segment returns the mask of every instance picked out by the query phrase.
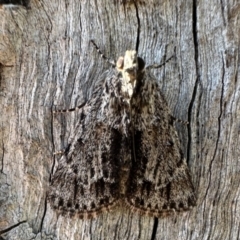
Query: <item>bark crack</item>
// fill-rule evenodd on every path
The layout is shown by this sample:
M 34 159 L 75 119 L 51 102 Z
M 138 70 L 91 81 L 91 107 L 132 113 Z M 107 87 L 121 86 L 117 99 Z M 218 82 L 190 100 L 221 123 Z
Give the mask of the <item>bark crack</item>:
M 45 197 L 44 208 L 43 215 L 41 221 L 40 228 L 40 232 L 42 232 L 44 219 L 46 215 L 47 205 L 47 196 Z
M 156 238 L 157 231 L 158 225 L 158 218 L 155 217 L 154 220 L 153 230 L 152 233 L 151 240 L 155 240 Z
M 2 152 L 1 165 L 1 171 L 0 169 L 1 173 L 3 173 L 4 159 L 4 152 L 5 154 L 4 147 L 4 143 L 2 139 Z
M 220 0 L 221 4 L 221 10 L 223 21 L 224 26 L 226 26 L 226 20 L 224 14 L 224 4 L 222 0 Z
M 2 129 L 1 127 L 2 137 L 2 152 L 1 163 L 1 167 L 0 172 L 3 173 L 4 164 L 4 160 L 5 150 L 4 143 L 3 139 L 4 139 L 3 122 L 2 124 Z M 0 88 L 1 86 L 1 70 L 0 72 Z M 1 69 L 1 63 L 0 65 L 0 71 Z
M 199 72 L 198 57 L 199 59 L 198 52 L 198 42 L 197 23 L 197 7 L 196 2 L 197 1 L 193 0 L 192 20 L 192 22 L 193 40 L 194 46 L 194 56 L 195 62 L 196 76 L 197 74 L 195 83 L 191 100 L 189 105 L 188 114 L 188 120 L 189 124 L 187 125 L 188 131 L 188 135 L 187 154 L 187 162 L 191 161 L 190 160 L 191 155 L 191 151 L 192 135 L 191 137 L 192 129 L 191 130 L 192 113 L 193 107 L 196 99 L 199 82 L 199 78 L 200 74 Z
M 25 7 L 28 8 L 29 4 L 29 0 L 2 0 L 0 3 L 0 5 L 20 5 Z
M 209 184 L 206 191 L 206 196 L 207 194 L 211 183 L 211 179 L 212 175 L 211 176 L 212 170 L 212 166 L 216 156 L 219 142 L 221 131 L 221 119 L 223 111 L 223 105 L 224 87 L 224 81 L 225 75 L 224 60 L 222 55 L 223 66 L 222 69 L 223 69 L 222 78 L 222 83 L 220 99 L 220 104 L 219 109 L 220 107 L 220 112 L 218 118 L 218 129 L 216 143 L 213 156 L 209 166 Z
M 137 27 L 137 32 L 136 47 L 135 48 L 138 53 L 139 46 L 140 36 L 140 25 L 141 27 L 140 21 L 138 9 L 137 3 L 134 1 L 134 5 L 136 10 L 136 15 L 138 24 Z
M 54 120 L 53 119 L 54 117 L 53 110 L 51 111 L 52 113 L 51 128 L 51 133 L 52 139 L 51 140 L 53 145 L 53 149 L 55 150 L 54 137 L 53 136 L 54 132 L 53 127 L 54 129 L 53 125 L 54 123 L 53 122 Z M 55 156 L 53 156 L 53 162 L 49 178 L 49 182 L 51 182 L 52 177 L 54 168 L 55 166 Z
M 25 220 L 23 221 L 22 221 L 9 227 L 5 229 L 0 231 L 0 235 L 10 231 L 15 228 L 22 224 L 28 222 Z

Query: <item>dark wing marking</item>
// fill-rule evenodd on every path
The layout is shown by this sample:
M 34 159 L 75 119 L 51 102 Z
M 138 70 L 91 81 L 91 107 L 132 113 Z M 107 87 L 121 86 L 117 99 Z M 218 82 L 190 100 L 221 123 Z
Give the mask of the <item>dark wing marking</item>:
M 165 100 L 161 93 L 156 80 L 147 74 L 140 82 L 135 95 L 132 100 L 132 111 L 134 142 L 132 164 L 126 197 L 127 203 L 134 211 L 158 217 L 169 212 L 185 210 L 195 205 L 195 195 L 189 171 L 180 147 L 179 139 L 173 125 L 172 118 L 170 114 Z
M 58 209 L 61 214 L 77 215 L 81 218 L 90 218 L 115 206 L 120 198 L 120 175 L 121 171 L 120 162 L 121 144 L 123 137 L 119 130 L 121 119 L 121 107 L 117 104 L 121 104 L 121 100 L 116 89 L 119 82 L 119 78 L 114 71 L 109 74 L 110 77 L 101 82 L 96 88 L 91 99 L 82 109 L 82 117 L 74 132 L 74 138 L 70 145 L 69 151 L 61 158 L 56 171 L 53 176 L 48 198 L 53 208 Z

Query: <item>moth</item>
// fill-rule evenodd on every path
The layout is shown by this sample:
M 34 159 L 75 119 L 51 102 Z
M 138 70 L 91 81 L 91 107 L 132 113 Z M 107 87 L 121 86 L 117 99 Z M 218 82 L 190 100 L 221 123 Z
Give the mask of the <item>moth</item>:
M 174 118 L 170 113 L 166 100 L 161 92 L 157 81 L 150 73 L 150 69 L 146 67 L 143 59 L 138 56 L 135 50 L 127 50 L 124 56 L 119 58 L 116 64 L 104 56 L 96 44 L 92 42 L 98 51 L 114 68 L 110 69 L 96 87 L 90 99 L 79 107 L 80 115 L 79 121 L 75 129 L 73 138 L 60 160 L 53 176 L 48 194 L 48 199 L 52 207 L 62 214 L 86 219 L 95 217 L 103 212 L 108 211 L 121 204 L 134 212 L 146 215 L 158 217 L 164 216 L 174 212 L 187 210 L 195 205 L 196 198 L 189 170 L 184 157 L 174 125 Z M 69 110 L 61 110 L 57 112 L 64 112 Z

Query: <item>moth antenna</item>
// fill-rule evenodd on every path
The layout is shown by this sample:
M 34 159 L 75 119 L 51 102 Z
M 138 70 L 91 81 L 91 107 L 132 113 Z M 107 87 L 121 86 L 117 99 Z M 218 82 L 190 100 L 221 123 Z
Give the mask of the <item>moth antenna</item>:
M 103 59 L 107 62 L 113 67 L 115 68 L 116 66 L 115 62 L 112 60 L 108 58 L 104 55 L 100 49 L 93 40 L 91 40 L 89 41 L 93 44 L 97 51 Z
M 147 66 L 146 69 L 156 68 L 154 69 L 159 68 L 160 68 L 170 61 L 171 59 L 175 57 L 176 53 L 176 46 L 174 49 L 174 54 L 162 63 L 160 64 L 155 64 Z
M 146 69 L 150 69 L 154 68 L 157 69 L 155 68 L 160 68 L 170 61 L 175 55 L 173 55 L 164 62 L 160 64 L 155 64 L 147 66 Z

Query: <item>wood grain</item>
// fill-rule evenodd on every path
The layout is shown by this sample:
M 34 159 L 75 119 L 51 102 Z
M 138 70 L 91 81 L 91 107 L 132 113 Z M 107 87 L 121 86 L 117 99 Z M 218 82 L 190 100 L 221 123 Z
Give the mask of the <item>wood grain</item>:
M 1 112 L 0 125 L 0 232 L 3 239 L 111 239 L 155 239 L 159 240 L 182 239 L 205 239 L 236 240 L 240 238 L 239 233 L 240 192 L 239 133 L 240 106 L 239 49 L 240 24 L 239 15 L 240 4 L 235 1 L 171 1 L 149 0 L 124 5 L 117 1 L 109 0 L 36 1 L 32 0 L 27 9 L 21 6 L 7 7 L 2 5 L 0 9 L 0 105 Z M 72 108 L 82 103 L 91 96 L 94 84 L 109 66 L 99 56 L 89 43 L 89 39 L 94 39 L 107 57 L 116 60 L 128 49 L 137 49 L 140 56 L 149 64 L 159 63 L 172 55 L 176 46 L 176 59 L 171 61 L 162 68 L 154 70 L 173 114 L 178 118 L 190 122 L 187 127 L 177 124 L 178 131 L 193 178 L 198 197 L 197 206 L 189 212 L 156 220 L 151 217 L 143 217 L 122 209 L 104 214 L 93 220 L 67 219 L 55 214 L 46 202 L 46 194 L 53 169 L 56 167 L 58 158 L 53 153 L 63 149 L 69 141 L 78 117 L 78 113 L 72 113 L 57 120 L 53 116 L 52 111 L 56 109 Z

